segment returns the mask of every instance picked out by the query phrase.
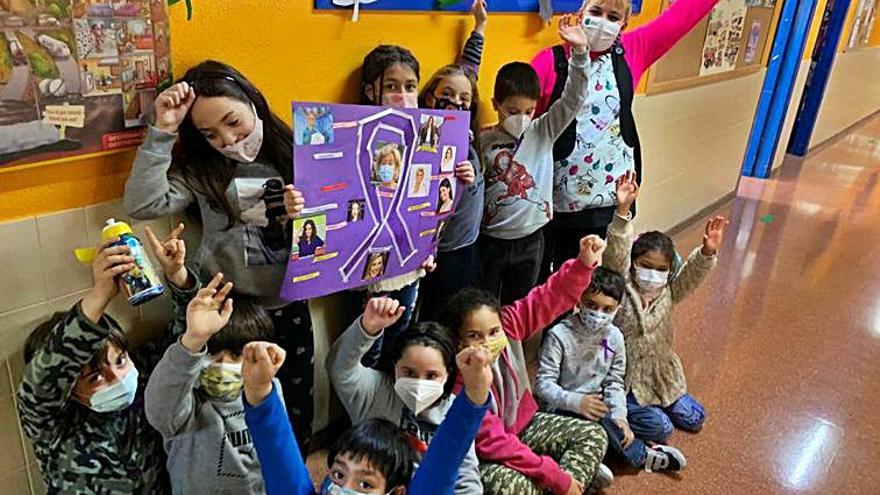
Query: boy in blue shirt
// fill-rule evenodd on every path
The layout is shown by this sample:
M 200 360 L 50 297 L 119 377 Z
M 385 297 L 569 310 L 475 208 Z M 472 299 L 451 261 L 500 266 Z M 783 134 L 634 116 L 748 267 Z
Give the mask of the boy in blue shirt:
M 431 495 L 452 493 L 460 466 L 473 441 L 488 406 L 492 376 L 488 352 L 481 348 L 469 348 L 458 353 L 457 362 L 465 383 L 465 393 L 457 397 L 440 427 L 414 476 L 413 471 L 417 456 L 397 426 L 388 421 L 376 419 L 360 423 L 344 433 L 328 457 L 330 473 L 321 486 L 320 495 L 389 494 Z M 285 353 L 278 345 L 255 341 L 244 348 L 243 359 L 245 415 L 261 464 L 268 495 L 314 495 L 315 491 L 278 394 L 274 391 L 272 380 L 284 361 Z

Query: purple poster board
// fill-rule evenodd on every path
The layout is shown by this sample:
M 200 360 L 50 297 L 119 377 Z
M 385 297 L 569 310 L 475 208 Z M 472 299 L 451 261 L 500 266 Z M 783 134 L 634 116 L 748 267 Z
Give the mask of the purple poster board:
M 293 246 L 280 296 L 287 300 L 301 300 L 359 287 L 416 270 L 436 250 L 439 236 L 455 210 L 462 185 L 454 177 L 454 165 L 468 158 L 469 112 L 391 108 L 372 106 L 295 102 L 292 106 L 294 125 L 294 182 L 306 198 L 306 209 L 293 223 Z

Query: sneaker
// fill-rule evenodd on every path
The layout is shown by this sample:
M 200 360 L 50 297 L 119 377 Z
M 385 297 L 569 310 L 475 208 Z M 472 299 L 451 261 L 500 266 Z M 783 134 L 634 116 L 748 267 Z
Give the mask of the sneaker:
M 611 470 L 605 464 L 600 464 L 592 480 L 590 487 L 594 493 L 595 492 L 609 487 L 613 484 L 614 476 Z
M 681 451 L 673 447 L 665 445 L 657 445 L 646 449 L 647 453 L 645 464 L 645 469 L 647 472 L 664 471 L 681 471 L 686 467 L 687 463 L 686 459 Z

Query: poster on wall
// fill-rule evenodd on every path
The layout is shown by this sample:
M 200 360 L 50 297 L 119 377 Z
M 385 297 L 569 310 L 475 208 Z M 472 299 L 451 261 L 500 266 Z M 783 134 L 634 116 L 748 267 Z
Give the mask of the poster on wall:
M 744 24 L 747 8 L 743 0 L 721 0 L 712 12 L 709 21 L 701 59 L 700 76 L 704 76 L 726 72 L 735 69 L 743 34 Z
M 864 46 L 868 44 L 874 27 L 877 5 L 876 0 L 859 0 L 854 17 L 853 25 L 848 42 L 848 48 L 853 48 L 857 46 Z
M 143 126 L 149 122 L 157 89 L 170 83 L 171 77 L 167 12 L 164 0 L 0 0 L 0 167 L 138 145 L 144 136 Z
M 454 176 L 455 164 L 468 158 L 469 112 L 390 108 L 371 106 L 296 102 L 292 104 L 294 127 L 294 181 L 307 199 L 307 207 L 292 225 L 291 253 L 280 297 L 288 300 L 301 300 L 359 287 L 418 269 L 428 256 L 434 254 L 441 234 L 455 210 L 462 185 Z
M 467 12 L 470 8 L 472 0 L 315 0 L 315 9 L 320 10 L 343 9 L 353 9 L 356 3 L 358 9 L 365 11 L 375 10 L 384 11 L 436 11 Z M 541 0 L 490 0 L 489 5 L 490 12 L 539 12 Z M 552 0 L 552 8 L 555 13 L 569 13 L 577 11 L 582 5 L 582 0 Z M 642 0 L 633 0 L 632 5 L 632 13 L 640 13 L 642 5 Z
M 751 26 L 744 56 L 744 64 L 752 64 L 755 60 L 757 56 L 757 49 L 762 26 L 762 21 L 759 19 L 753 21 Z

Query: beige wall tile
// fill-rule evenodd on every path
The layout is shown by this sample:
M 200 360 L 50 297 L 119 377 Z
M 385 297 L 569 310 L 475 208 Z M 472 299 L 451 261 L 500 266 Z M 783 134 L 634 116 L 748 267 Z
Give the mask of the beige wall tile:
M 0 314 L 0 350 L 0 354 L 7 356 L 14 356 L 18 354 L 23 350 L 25 341 L 27 337 L 35 327 L 49 316 L 47 303 L 41 303 L 36 305 L 31 306 L 15 311 Z
M 22 467 L 4 476 L 0 477 L 0 486 L 4 495 L 29 495 L 32 493 L 29 481 L 28 470 L 26 467 Z
M 30 478 L 31 486 L 33 495 L 44 495 L 48 492 L 45 484 L 43 481 L 39 467 L 39 465 L 35 462 L 28 465 L 28 471 Z
M 101 241 L 101 232 L 107 219 L 112 218 L 132 224 L 122 205 L 121 201 L 113 201 L 89 206 L 85 208 L 86 227 L 91 245 L 98 245 Z
M 7 476 L 15 471 L 26 467 L 25 457 L 22 442 L 22 436 L 19 427 L 18 417 L 15 408 L 13 397 L 8 397 L 0 401 L 0 445 L 4 446 L 0 450 L 0 477 Z
M 29 218 L 0 224 L 0 257 L 3 261 L 3 284 L 0 284 L 0 313 L 24 307 L 42 301 L 46 299 L 46 293 L 42 272 L 42 260 L 37 232 L 36 222 L 34 218 Z
M 173 307 L 170 295 L 166 289 L 166 294 L 141 306 L 141 318 L 138 322 L 136 330 L 136 335 L 132 335 L 132 340 L 134 344 L 139 344 L 155 340 L 163 337 L 168 330 L 168 325 L 173 317 Z
M 8 368 L 8 358 L 0 358 L 0 401 L 12 395 L 14 388 L 12 384 L 11 375 Z
M 37 228 L 40 241 L 40 250 L 43 261 L 43 271 L 46 287 L 47 297 L 52 298 L 82 290 L 92 286 L 92 277 L 90 267 L 75 260 L 73 249 L 80 247 L 86 247 L 90 245 L 86 224 L 85 213 L 84 209 L 75 209 L 43 216 L 37 217 Z
M 815 146 L 861 120 L 880 110 L 880 87 L 875 76 L 880 73 L 880 48 L 873 49 L 850 51 L 837 56 L 817 119 L 811 143 Z

